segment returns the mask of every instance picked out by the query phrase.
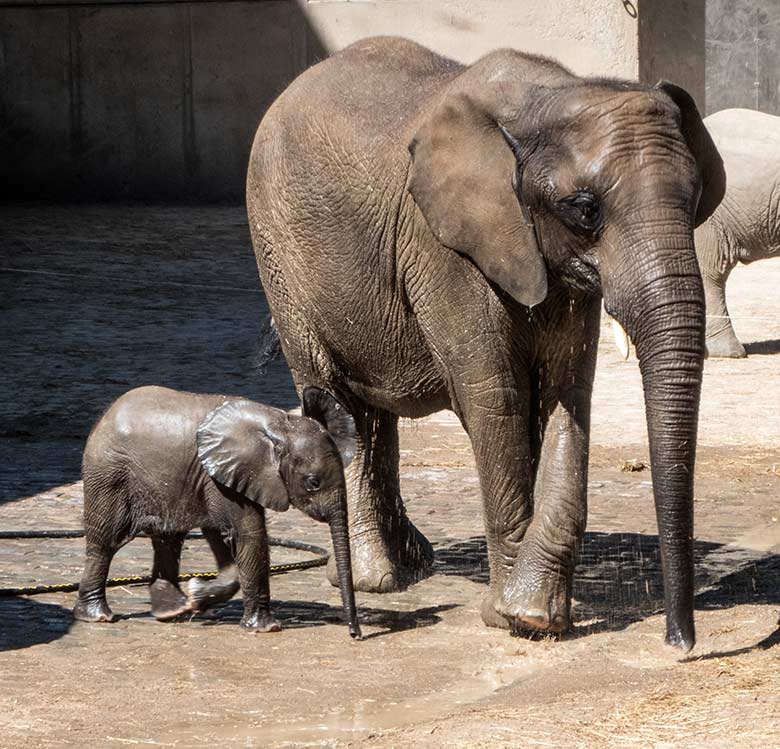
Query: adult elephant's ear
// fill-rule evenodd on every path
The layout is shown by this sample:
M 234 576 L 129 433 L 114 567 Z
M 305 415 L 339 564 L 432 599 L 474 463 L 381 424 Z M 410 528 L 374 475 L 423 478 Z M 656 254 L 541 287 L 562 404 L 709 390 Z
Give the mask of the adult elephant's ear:
M 315 420 L 321 424 L 328 432 L 339 450 L 344 468 L 350 464 L 355 455 L 357 434 L 354 419 L 347 409 L 328 392 L 317 387 L 306 386 L 302 394 L 302 412 L 304 416 Z
M 444 245 L 470 258 L 484 275 L 524 305 L 532 306 L 541 302 L 547 294 L 547 276 L 544 261 L 537 247 L 533 227 L 526 225 L 513 185 L 517 163 L 512 150 L 501 133 L 498 122 L 501 118 L 496 99 L 499 95 L 499 87 L 487 84 L 478 94 L 467 91 L 454 91 L 446 95 L 418 130 L 409 147 L 412 157 L 410 191 L 436 238 Z
M 285 449 L 284 423 L 287 417 L 284 412 L 246 400 L 229 400 L 209 413 L 200 424 L 197 431 L 197 445 L 198 455 L 205 470 L 216 481 L 266 508 L 278 511 L 286 511 L 290 505 L 285 483 L 280 473 L 280 458 Z
M 720 203 L 725 193 L 726 185 L 726 176 L 722 159 L 712 138 L 703 122 L 694 100 L 686 90 L 666 80 L 661 80 L 654 87 L 666 94 L 677 106 L 681 115 L 681 129 L 683 136 L 699 167 L 702 180 L 702 191 L 699 201 L 695 219 L 695 226 L 699 226 L 710 217 Z

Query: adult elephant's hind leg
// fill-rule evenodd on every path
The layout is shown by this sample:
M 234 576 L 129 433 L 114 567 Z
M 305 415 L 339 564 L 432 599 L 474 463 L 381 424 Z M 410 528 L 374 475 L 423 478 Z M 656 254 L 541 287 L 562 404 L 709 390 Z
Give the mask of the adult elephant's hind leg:
M 367 409 L 354 414 L 358 433 L 358 443 L 355 457 L 347 470 L 351 548 L 355 589 L 364 592 L 388 592 L 400 590 L 430 575 L 433 562 L 432 546 L 407 517 L 400 492 L 397 416 L 382 410 Z M 332 556 L 328 565 L 328 578 L 334 586 L 338 585 L 335 562 Z

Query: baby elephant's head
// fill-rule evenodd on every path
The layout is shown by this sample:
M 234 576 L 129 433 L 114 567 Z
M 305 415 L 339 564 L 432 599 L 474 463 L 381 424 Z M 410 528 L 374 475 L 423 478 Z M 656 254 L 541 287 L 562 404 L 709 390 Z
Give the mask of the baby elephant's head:
M 316 520 L 331 522 L 335 514 L 345 512 L 346 490 L 343 469 L 350 463 L 355 454 L 356 438 L 355 422 L 349 412 L 328 393 L 315 387 L 307 387 L 303 393 L 303 416 L 288 416 L 289 429 L 287 437 L 280 448 L 280 471 L 287 489 L 290 503 Z
M 355 423 L 351 415 L 332 395 L 318 388 L 306 387 L 303 392 L 303 416 L 297 416 L 256 402 L 240 399 L 228 400 L 206 416 L 197 431 L 198 454 L 205 469 L 216 482 L 269 509 L 285 512 L 290 504 L 319 521 L 330 522 L 346 508 L 344 470 L 354 456 L 356 441 Z
M 352 580 L 347 515 L 347 503 L 344 470 L 355 455 L 356 431 L 353 417 L 332 395 L 316 387 L 306 387 L 303 392 L 303 416 L 295 416 L 281 410 L 243 399 L 228 400 L 206 416 L 197 431 L 198 454 L 204 468 L 216 483 L 250 501 L 272 510 L 285 511 L 291 504 L 316 520 L 329 522 L 342 597 L 353 637 L 359 637 L 360 633 L 356 618 Z

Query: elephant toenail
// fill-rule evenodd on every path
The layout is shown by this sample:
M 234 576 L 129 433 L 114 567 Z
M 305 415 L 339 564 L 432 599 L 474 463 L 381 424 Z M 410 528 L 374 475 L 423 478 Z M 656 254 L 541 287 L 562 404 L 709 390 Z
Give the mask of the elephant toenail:
M 522 622 L 536 629 L 547 629 L 549 626 L 549 617 L 541 611 L 537 610 L 527 611 L 527 612 L 519 617 Z

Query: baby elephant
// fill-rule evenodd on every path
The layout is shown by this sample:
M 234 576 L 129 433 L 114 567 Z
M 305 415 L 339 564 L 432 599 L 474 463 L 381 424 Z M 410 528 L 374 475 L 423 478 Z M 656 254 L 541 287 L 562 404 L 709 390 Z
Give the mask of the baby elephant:
M 310 386 L 303 390 L 303 417 L 241 398 L 185 393 L 159 387 L 139 387 L 116 400 L 91 431 L 83 456 L 86 562 L 73 615 L 79 620 L 108 623 L 116 619 L 106 601 L 105 584 L 113 555 L 142 531 L 152 537 L 154 559 L 150 592 L 153 616 L 163 621 L 229 600 L 241 586 L 244 602 L 243 627 L 260 632 L 279 631 L 280 625 L 269 611 L 269 561 L 264 508 L 285 512 L 291 504 L 315 519 L 330 524 L 342 600 L 351 636 L 360 638 L 354 595 L 349 546 L 344 468 L 354 456 L 356 435 L 353 417 L 327 392 Z M 188 596 L 178 586 L 180 552 L 185 536 L 194 527 L 200 527 L 216 558 L 220 576 L 211 582 L 191 581 Z

